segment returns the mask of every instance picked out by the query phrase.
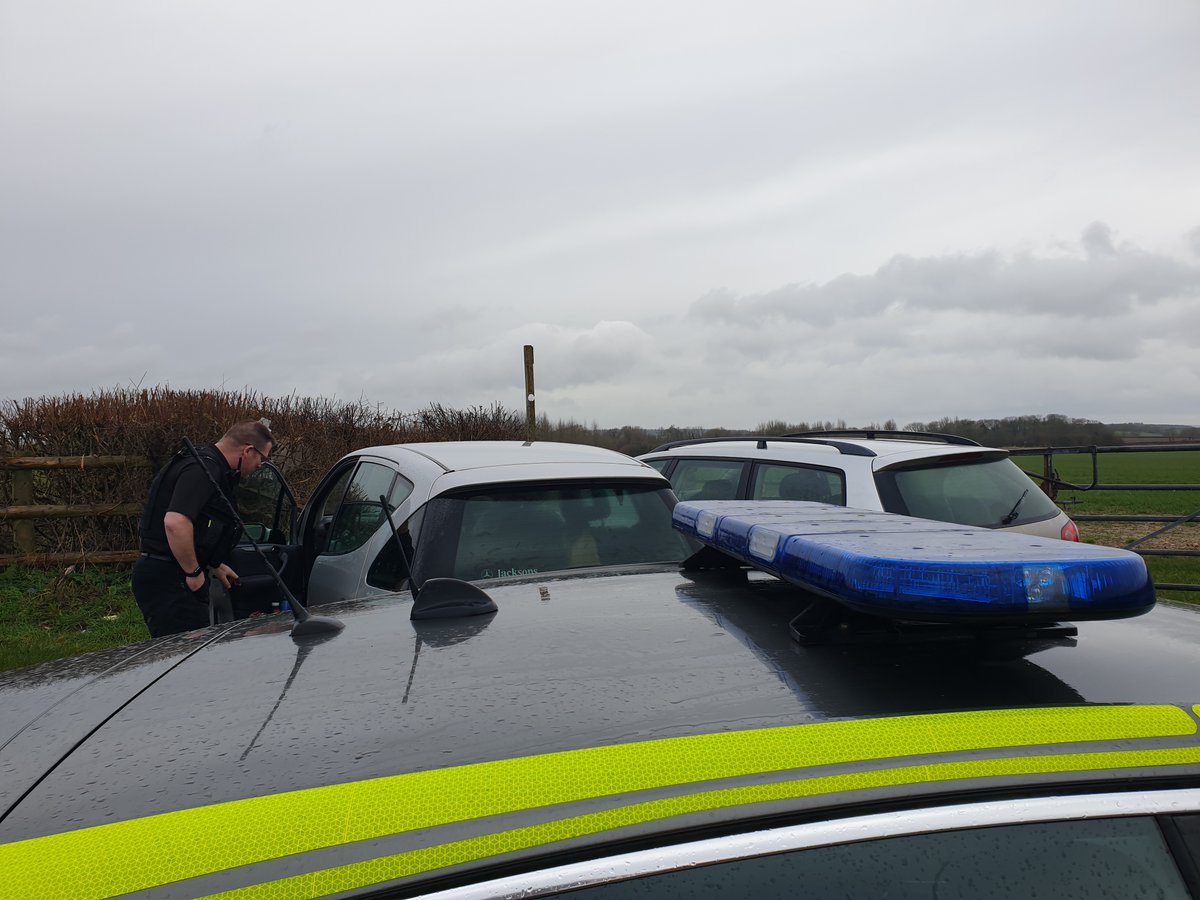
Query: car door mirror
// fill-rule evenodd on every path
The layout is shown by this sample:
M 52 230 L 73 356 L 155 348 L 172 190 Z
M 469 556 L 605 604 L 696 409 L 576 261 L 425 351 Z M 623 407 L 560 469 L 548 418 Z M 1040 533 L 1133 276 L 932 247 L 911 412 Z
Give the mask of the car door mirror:
M 250 522 L 245 522 L 243 525 L 243 539 L 238 543 L 246 543 L 250 542 L 262 544 L 266 542 L 269 534 L 269 530 L 266 525 L 260 523 Z

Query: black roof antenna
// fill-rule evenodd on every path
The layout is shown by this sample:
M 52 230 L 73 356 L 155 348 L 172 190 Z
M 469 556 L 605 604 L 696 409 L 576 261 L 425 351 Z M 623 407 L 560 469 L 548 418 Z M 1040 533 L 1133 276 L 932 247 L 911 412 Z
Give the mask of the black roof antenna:
M 409 574 L 409 582 L 413 596 L 413 605 L 409 619 L 429 619 L 454 618 L 489 614 L 497 611 L 498 607 L 488 594 L 475 585 L 457 578 L 439 577 L 427 579 L 418 587 L 413 577 L 412 562 L 405 550 L 385 495 L 381 494 L 379 499 L 395 541 Z
M 341 631 L 344 627 L 344 623 L 331 617 L 312 616 L 307 610 L 295 597 L 260 547 L 250 536 L 235 508 L 204 463 L 190 439 L 184 436 L 183 440 L 191 454 L 229 510 L 236 524 L 263 561 L 275 582 L 289 602 L 295 621 L 291 633 L 293 637 L 300 637 Z

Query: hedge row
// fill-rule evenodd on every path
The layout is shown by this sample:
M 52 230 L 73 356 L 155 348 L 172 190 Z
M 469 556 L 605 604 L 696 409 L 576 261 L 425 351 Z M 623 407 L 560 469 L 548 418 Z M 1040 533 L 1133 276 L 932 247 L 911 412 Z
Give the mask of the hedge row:
M 198 444 L 215 440 L 235 421 L 267 418 L 277 439 L 272 458 L 283 471 L 302 504 L 323 473 L 346 452 L 366 446 L 415 441 L 509 439 L 524 438 L 524 417 L 495 404 L 455 411 L 435 403 L 416 413 L 396 413 L 373 405 L 294 396 L 270 398 L 251 391 L 187 391 L 160 387 L 139 390 L 125 389 L 6 402 L 0 408 L 0 458 L 46 456 L 123 456 L 144 460 L 145 464 L 113 469 L 39 470 L 34 474 L 34 504 L 119 504 L 143 502 L 153 475 L 183 443 L 184 435 Z M 136 548 L 137 516 L 36 520 L 37 553 L 77 553 Z M 13 504 L 13 472 L 0 467 L 0 505 Z M 15 551 L 12 521 L 0 520 L 0 554 Z

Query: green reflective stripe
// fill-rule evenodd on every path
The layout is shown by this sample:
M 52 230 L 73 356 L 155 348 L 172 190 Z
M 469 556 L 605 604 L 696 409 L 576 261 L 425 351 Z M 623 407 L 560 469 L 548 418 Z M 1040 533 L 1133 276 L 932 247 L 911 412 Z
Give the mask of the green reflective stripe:
M 318 896 L 368 886 L 484 858 L 621 827 L 689 813 L 774 800 L 782 800 L 877 787 L 991 776 L 1038 774 L 1200 763 L 1200 747 L 1162 750 L 1108 752 L 971 761 L 904 767 L 705 792 L 631 805 L 375 859 L 207 896 L 243 900 L 265 900 Z
M 1181 708 L 1169 706 L 1113 706 L 984 711 L 833 722 L 658 740 L 570 751 L 414 773 L 246 799 L 87 828 L 0 846 L 1 890 L 16 896 L 62 897 L 109 896 L 316 849 L 470 819 L 627 792 L 824 765 L 986 749 L 1195 735 L 1198 723 Z M 218 834 L 238 834 L 238 841 L 209 840 Z

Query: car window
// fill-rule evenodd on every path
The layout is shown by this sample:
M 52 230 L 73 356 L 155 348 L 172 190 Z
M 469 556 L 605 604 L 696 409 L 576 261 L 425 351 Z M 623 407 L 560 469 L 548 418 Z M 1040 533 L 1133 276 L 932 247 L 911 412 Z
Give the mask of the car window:
M 629 881 L 612 883 L 573 892 L 568 896 L 583 898 L 694 898 L 717 897 L 791 898 L 798 897 L 885 897 L 900 900 L 1019 900 L 1036 897 L 1085 900 L 1140 897 L 1187 898 L 1189 893 L 1156 822 L 1150 816 L 1011 825 L 923 834 L 809 849 L 678 870 Z
M 392 508 L 412 491 L 411 485 L 390 467 L 364 460 L 357 468 L 347 488 L 335 515 L 325 552 L 331 554 L 347 553 L 361 547 L 379 528 L 386 517 L 378 497 L 385 496 Z
M 837 470 L 789 465 L 760 463 L 755 465 L 750 500 L 802 500 L 845 505 L 845 483 L 844 474 Z
M 647 464 L 656 470 L 662 473 L 671 461 L 668 457 L 663 459 L 649 460 L 644 460 Z
M 414 556 L 414 546 L 413 535 L 419 533 L 424 511 L 420 510 L 406 521 L 398 524 L 394 537 L 384 543 L 369 568 L 366 580 L 369 585 L 389 591 L 400 591 L 406 587 L 409 574 L 409 562 Z
M 1179 866 L 1185 873 L 1185 878 L 1195 887 L 1200 886 L 1200 813 L 1171 816 L 1161 820 L 1165 836 L 1179 858 Z
M 332 519 L 341 503 L 347 485 L 354 470 L 354 466 L 350 465 L 345 468 L 315 502 L 319 504 L 320 514 L 320 519 Z
M 699 459 L 681 458 L 670 476 L 675 495 L 681 500 L 737 499 L 737 491 L 745 463 L 736 460 Z
M 274 465 L 266 464 L 261 466 L 240 485 L 238 492 L 238 507 L 240 517 L 256 542 L 281 544 L 290 542 L 296 514 L 296 504 L 289 489 L 280 472 Z
M 956 463 L 884 470 L 875 474 L 882 504 L 887 511 L 954 523 L 986 527 L 1012 526 L 1045 520 L 1058 514 L 1058 507 L 1010 459 L 982 462 Z
M 695 549 L 671 524 L 672 496 L 668 490 L 651 486 L 614 483 L 582 487 L 566 485 L 495 486 L 438 497 L 426 505 L 424 519 L 416 540 L 418 580 L 446 575 L 469 580 L 518 576 L 574 568 L 658 562 L 680 562 Z

